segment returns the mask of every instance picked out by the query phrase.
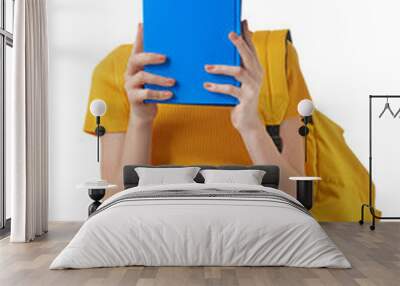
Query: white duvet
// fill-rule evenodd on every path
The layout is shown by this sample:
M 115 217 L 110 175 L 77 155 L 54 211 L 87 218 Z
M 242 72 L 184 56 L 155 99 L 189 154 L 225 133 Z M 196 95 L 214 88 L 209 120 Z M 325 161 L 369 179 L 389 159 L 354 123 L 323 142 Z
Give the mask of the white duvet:
M 112 267 L 134 265 L 157 266 L 279 266 L 349 268 L 350 264 L 316 221 L 309 215 L 290 205 L 277 202 L 251 198 L 190 198 L 156 198 L 121 202 L 113 205 L 113 201 L 132 192 L 176 190 L 203 190 L 207 188 L 215 188 L 219 190 L 263 190 L 293 199 L 279 190 L 260 186 L 221 184 L 181 184 L 139 187 L 133 188 L 115 195 L 104 202 L 100 208 L 105 209 L 87 220 L 73 239 L 51 264 L 50 269 L 106 267 Z

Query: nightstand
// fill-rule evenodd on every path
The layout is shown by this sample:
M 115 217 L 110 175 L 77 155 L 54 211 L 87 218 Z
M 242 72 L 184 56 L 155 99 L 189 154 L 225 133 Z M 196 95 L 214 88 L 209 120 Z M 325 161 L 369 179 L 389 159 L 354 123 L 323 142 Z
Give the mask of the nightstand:
M 78 189 L 84 189 L 88 190 L 88 194 L 89 196 L 93 201 L 93 203 L 89 205 L 88 209 L 88 213 L 89 217 L 93 212 L 95 212 L 97 209 L 101 204 L 100 200 L 104 197 L 107 189 L 112 189 L 117 187 L 117 185 L 107 184 L 109 183 L 102 181 L 104 182 L 98 183 L 85 183 L 77 186 Z
M 297 200 L 303 204 L 305 208 L 309 210 L 312 208 L 313 204 L 313 185 L 315 181 L 319 181 L 322 179 L 319 177 L 290 177 L 289 180 L 296 181 L 296 192 Z

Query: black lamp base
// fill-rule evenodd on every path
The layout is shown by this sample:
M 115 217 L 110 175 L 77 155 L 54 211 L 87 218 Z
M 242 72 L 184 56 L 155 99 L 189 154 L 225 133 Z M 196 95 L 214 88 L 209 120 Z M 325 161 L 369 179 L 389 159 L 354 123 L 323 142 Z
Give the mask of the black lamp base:
M 106 132 L 106 130 L 104 126 L 100 125 L 97 128 L 96 126 L 95 132 L 96 136 L 98 135 L 100 137 L 104 136 Z
M 309 133 L 309 128 L 306 126 L 301 126 L 299 129 L 299 135 L 303 136 L 304 137 L 308 135 Z

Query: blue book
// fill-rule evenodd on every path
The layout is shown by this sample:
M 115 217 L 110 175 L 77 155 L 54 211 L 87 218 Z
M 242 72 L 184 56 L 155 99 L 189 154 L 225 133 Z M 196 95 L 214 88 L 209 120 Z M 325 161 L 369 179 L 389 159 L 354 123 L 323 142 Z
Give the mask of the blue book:
M 210 92 L 204 89 L 203 84 L 208 81 L 223 84 L 241 85 L 233 77 L 220 75 L 212 75 L 207 73 L 203 67 L 208 64 L 240 65 L 240 56 L 236 48 L 228 38 L 228 33 L 234 31 L 240 35 L 241 29 L 241 0 L 143 0 L 144 51 L 163 54 L 167 56 L 166 64 L 145 67 L 146 71 L 152 73 L 177 79 L 176 86 L 168 88 L 151 85 L 146 85 L 146 88 L 158 90 L 170 90 L 175 94 L 169 101 L 161 101 L 161 103 L 176 104 L 207 105 L 226 105 L 230 106 L 238 104 L 238 100 L 230 95 L 219 94 Z M 145 102 L 159 102 L 157 101 L 149 100 Z

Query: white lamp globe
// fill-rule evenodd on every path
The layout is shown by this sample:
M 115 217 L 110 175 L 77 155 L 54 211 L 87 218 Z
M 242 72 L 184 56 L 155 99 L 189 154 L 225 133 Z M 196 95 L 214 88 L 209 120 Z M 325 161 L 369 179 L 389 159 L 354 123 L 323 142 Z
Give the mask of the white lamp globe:
M 90 105 L 90 112 L 96 117 L 102 116 L 106 113 L 107 107 L 106 103 L 103 100 L 99 99 L 95 99 L 97 100 L 93 100 Z
M 305 100 L 301 100 L 298 105 L 298 111 L 300 115 L 304 117 L 311 116 L 313 112 L 314 108 L 314 105 L 312 101 L 308 99 L 303 99 Z

